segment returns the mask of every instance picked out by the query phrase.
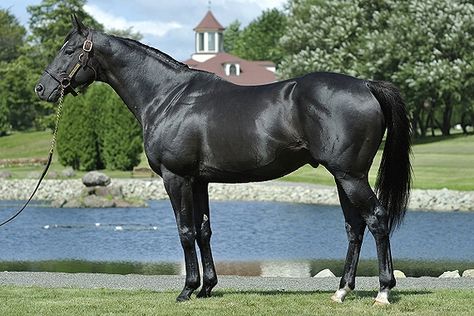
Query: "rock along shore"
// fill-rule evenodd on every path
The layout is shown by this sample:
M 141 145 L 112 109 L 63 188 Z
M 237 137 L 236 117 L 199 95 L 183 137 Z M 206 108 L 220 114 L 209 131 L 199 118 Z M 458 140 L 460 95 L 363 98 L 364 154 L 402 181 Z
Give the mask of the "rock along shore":
M 242 184 L 210 184 L 209 191 L 211 200 L 273 201 L 312 204 L 339 205 L 336 187 L 276 181 L 265 182 Z M 442 189 L 440 190 L 413 190 L 410 198 L 409 209 L 443 211 L 474 211 L 474 191 L 455 191 Z M 168 198 L 161 179 L 113 179 L 111 184 L 121 186 L 125 198 L 138 198 L 146 200 L 159 200 Z M 36 200 L 52 200 L 75 197 L 80 195 L 83 185 L 80 179 L 72 180 L 44 180 L 35 197 Z M 0 200 L 27 200 L 38 180 L 6 180 L 0 179 Z

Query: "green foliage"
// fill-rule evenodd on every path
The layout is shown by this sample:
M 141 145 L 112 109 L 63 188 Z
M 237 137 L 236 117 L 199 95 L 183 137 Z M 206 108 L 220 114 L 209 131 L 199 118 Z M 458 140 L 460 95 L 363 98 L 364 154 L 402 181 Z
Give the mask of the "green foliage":
M 96 103 L 90 101 L 89 95 L 81 97 L 67 96 L 64 101 L 63 114 L 60 123 L 57 139 L 57 149 L 60 163 L 66 166 L 70 166 L 79 170 L 90 170 L 101 169 L 103 165 L 100 159 L 99 144 L 96 128 L 98 124 L 99 120 L 97 116 L 97 107 Z
M 0 62 L 8 62 L 13 60 L 17 58 L 20 54 L 20 49 L 24 43 L 24 39 L 26 32 L 25 28 L 20 25 L 16 17 L 10 13 L 8 9 L 0 9 Z
M 463 1 L 411 0 L 407 1 L 385 0 L 376 1 L 362 0 L 349 1 L 339 0 L 331 1 L 299 0 L 290 2 L 287 32 L 281 41 L 286 55 L 280 67 L 280 76 L 284 78 L 300 75 L 313 71 L 327 71 L 340 72 L 361 77 L 395 82 L 402 90 L 412 113 L 415 127 L 424 136 L 427 124 L 439 127 L 445 135 L 449 134 L 453 112 L 468 108 L 473 102 L 474 80 L 474 4 Z
M 120 37 L 128 38 L 139 41 L 143 39 L 143 35 L 140 32 L 136 31 L 133 30 L 133 27 L 130 27 L 126 29 L 117 29 L 111 28 L 113 29 L 107 29 L 106 32 L 108 34 L 114 35 Z
M 110 170 L 131 170 L 140 163 L 140 157 L 142 149 L 141 129 L 133 116 L 123 102 L 109 86 L 99 83 L 91 86 L 84 95 L 75 98 L 67 97 L 64 103 L 64 110 L 58 135 L 57 148 L 61 164 L 81 170 L 90 170 L 106 168 Z
M 113 90 L 112 88 L 104 84 L 94 84 L 88 93 L 92 102 L 98 102 L 98 112 L 100 116 L 100 124 L 97 128 L 100 141 L 100 146 L 101 156 L 107 169 L 112 170 L 131 170 L 140 163 L 140 156 L 143 149 L 142 142 L 141 129 L 137 121 L 117 94 Z
M 103 30 L 103 26 L 84 11 L 83 7 L 87 0 L 43 0 L 40 4 L 28 6 L 27 10 L 30 15 L 29 26 L 31 33 L 30 40 L 36 45 L 38 45 L 38 54 L 40 58 L 38 62 L 44 67 L 51 62 L 56 55 L 63 42 L 66 35 L 72 29 L 71 16 L 75 13 L 87 26 L 97 30 Z
M 21 56 L 9 63 L 2 63 L 0 69 L 0 104 L 4 107 L 8 107 L 8 115 L 9 125 L 15 130 L 27 130 L 37 126 L 37 113 L 41 110 L 42 105 L 37 98 L 34 92 L 34 87 L 38 76 L 34 71 L 33 60 L 25 56 Z
M 261 12 L 263 13 L 242 30 L 240 32 L 240 23 L 236 20 L 226 29 L 224 36 L 224 46 L 226 51 L 248 60 L 270 60 L 277 64 L 283 59 L 283 53 L 280 46 L 279 41 L 285 30 L 286 26 L 286 15 L 282 12 L 276 9 L 272 9 Z
M 8 110 L 8 106 L 5 98 L 0 98 L 0 136 L 4 136 L 10 129 L 10 126 L 8 116 L 9 112 Z
M 102 105 L 102 134 L 101 132 L 103 158 L 107 169 L 116 170 L 131 170 L 140 163 L 140 156 L 143 149 L 141 129 L 137 121 L 117 94 L 109 87 L 103 85 L 103 89 L 108 89 L 105 93 L 108 97 L 106 101 Z
M 239 39 L 240 33 L 241 35 L 241 31 L 240 29 L 241 25 L 240 21 L 236 20 L 232 22 L 226 27 L 226 28 L 224 32 L 224 51 L 231 53 L 233 52 L 236 44 Z

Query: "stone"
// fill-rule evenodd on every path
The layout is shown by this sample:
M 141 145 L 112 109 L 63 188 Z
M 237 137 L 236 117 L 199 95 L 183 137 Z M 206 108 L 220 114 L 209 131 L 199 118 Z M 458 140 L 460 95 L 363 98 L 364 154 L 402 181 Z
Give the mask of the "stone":
M 315 278 L 321 278 L 332 277 L 336 277 L 331 271 L 330 269 L 325 269 L 317 273 L 314 277 Z
M 97 186 L 106 186 L 110 184 L 111 182 L 111 178 L 106 175 L 102 173 L 96 171 L 92 171 L 85 174 L 82 179 L 83 184 L 88 187 Z
M 12 177 L 12 174 L 8 171 L 1 171 L 0 174 L 0 179 L 7 179 Z
M 75 170 L 74 172 L 73 168 L 69 167 L 67 168 L 62 171 L 61 172 L 61 176 L 66 178 L 70 178 L 75 176 Z
M 474 269 L 469 269 L 465 270 L 462 274 L 462 277 L 467 277 L 474 278 Z
M 443 274 L 438 277 L 440 278 L 459 278 L 461 277 L 458 270 L 453 270 L 455 271 L 447 271 L 443 273 Z
M 82 206 L 88 208 L 108 208 L 115 207 L 115 202 L 112 200 L 103 197 L 99 197 L 95 195 L 91 195 L 84 197 L 84 198 L 82 202 Z
M 80 199 L 76 198 L 73 199 L 68 201 L 61 207 L 66 208 L 80 208 L 82 207 L 82 203 L 81 203 Z
M 98 196 L 110 196 L 114 198 L 123 198 L 122 187 L 120 186 L 108 186 L 106 187 L 95 187 L 95 194 Z
M 51 207 L 57 208 L 61 208 L 65 206 L 64 205 L 68 202 L 65 198 L 61 198 L 57 199 L 51 202 Z
M 406 278 L 406 275 L 400 270 L 394 270 L 393 273 L 394 273 L 394 277 L 397 279 Z

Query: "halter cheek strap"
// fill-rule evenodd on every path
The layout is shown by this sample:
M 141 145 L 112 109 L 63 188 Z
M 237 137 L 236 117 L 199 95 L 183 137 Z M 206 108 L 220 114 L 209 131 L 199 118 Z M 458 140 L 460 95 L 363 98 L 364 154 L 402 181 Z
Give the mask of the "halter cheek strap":
M 68 91 L 75 96 L 79 95 L 78 94 L 71 85 L 71 81 L 72 81 L 77 72 L 81 67 L 85 69 L 87 67 L 91 69 L 94 73 L 94 81 L 97 77 L 97 73 L 93 66 L 89 66 L 90 53 L 93 47 L 92 36 L 92 32 L 89 32 L 85 41 L 84 41 L 82 49 L 83 51 L 79 56 L 78 61 L 69 73 L 63 74 L 58 78 L 52 74 L 47 70 L 46 71 L 49 75 L 59 83 L 64 91 Z

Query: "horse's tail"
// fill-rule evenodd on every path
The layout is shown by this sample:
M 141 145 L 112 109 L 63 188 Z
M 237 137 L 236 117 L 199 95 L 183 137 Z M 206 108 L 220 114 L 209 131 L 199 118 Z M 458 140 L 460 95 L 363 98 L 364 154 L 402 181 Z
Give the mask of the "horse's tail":
M 368 81 L 367 86 L 378 101 L 384 114 L 386 123 L 387 133 L 385 144 L 375 186 L 378 197 L 383 207 L 388 211 L 389 217 L 389 231 L 392 232 L 395 228 L 401 224 L 405 214 L 410 192 L 411 180 L 411 166 L 410 162 L 411 146 L 411 128 L 405 104 L 398 89 L 393 85 L 387 82 L 379 81 Z

